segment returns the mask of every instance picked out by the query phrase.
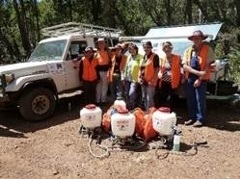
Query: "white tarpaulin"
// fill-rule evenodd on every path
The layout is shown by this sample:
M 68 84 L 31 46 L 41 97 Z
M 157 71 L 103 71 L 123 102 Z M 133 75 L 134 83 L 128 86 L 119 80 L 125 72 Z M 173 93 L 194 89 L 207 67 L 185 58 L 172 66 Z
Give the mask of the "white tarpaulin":
M 220 29 L 222 25 L 222 23 L 213 23 L 215 24 L 194 25 L 186 26 L 182 26 L 162 27 L 155 27 L 150 29 L 146 35 L 142 37 L 142 42 L 147 41 L 151 41 L 153 45 L 153 51 L 160 55 L 161 57 L 162 53 L 162 43 L 165 41 L 170 41 L 173 45 L 173 53 L 180 54 L 178 55 L 183 55 L 184 52 L 187 47 L 191 44 L 192 44 L 192 41 L 188 40 L 188 37 L 192 35 L 195 30 L 200 30 L 205 34 L 210 35 L 208 36 L 212 38 L 207 38 L 206 41 L 213 40 L 215 40 Z M 143 53 L 143 49 L 139 49 L 141 50 L 139 51 Z
M 191 35 L 196 30 L 200 30 L 205 34 L 212 36 L 212 40 L 216 40 L 215 39 L 222 25 L 222 23 L 215 23 L 213 24 L 194 25 L 186 26 L 181 26 L 163 27 L 157 27 L 151 28 L 145 36 L 145 37 L 152 38 L 157 37 L 161 37 L 162 39 L 167 38 L 171 39 L 178 38 L 186 38 Z

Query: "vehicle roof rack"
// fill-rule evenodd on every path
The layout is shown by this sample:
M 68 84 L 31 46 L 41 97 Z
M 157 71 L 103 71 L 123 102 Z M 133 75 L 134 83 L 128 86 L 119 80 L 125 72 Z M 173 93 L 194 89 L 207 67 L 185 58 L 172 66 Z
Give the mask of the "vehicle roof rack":
M 117 38 L 124 33 L 123 32 L 123 31 L 118 29 L 106 27 L 95 25 L 83 23 L 71 22 L 67 22 L 69 23 L 64 23 L 57 25 L 49 27 L 44 28 L 41 30 L 42 34 L 46 37 L 54 37 L 66 35 L 77 35 L 90 36 L 107 38 Z

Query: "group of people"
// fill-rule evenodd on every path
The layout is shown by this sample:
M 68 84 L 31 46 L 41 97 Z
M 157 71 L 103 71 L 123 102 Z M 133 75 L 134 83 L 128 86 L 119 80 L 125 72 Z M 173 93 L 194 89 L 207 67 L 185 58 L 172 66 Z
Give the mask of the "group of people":
M 167 41 L 162 44 L 162 48 L 164 55 L 160 57 L 152 50 L 153 47 L 150 41 L 143 43 L 144 55 L 138 53 L 138 47 L 135 43 L 123 44 L 118 44 L 110 51 L 103 39 L 98 39 L 96 43 L 96 52 L 93 47 L 87 47 L 84 52 L 84 56 L 80 62 L 79 77 L 83 83 L 83 87 L 86 103 L 103 104 L 107 102 L 107 93 L 110 86 L 111 97 L 112 103 L 117 99 L 124 99 L 127 105 L 128 109 L 132 110 L 140 105 L 147 111 L 152 107 L 168 106 L 173 109 L 177 89 L 178 89 L 181 83 L 185 83 L 187 103 L 189 118 L 185 121 L 185 125 L 193 125 L 195 127 L 201 127 L 204 123 L 206 119 L 206 86 L 210 73 L 210 65 L 214 59 L 214 53 L 211 47 L 203 41 L 208 37 L 198 30 L 188 37 L 194 44 L 186 49 L 183 57 L 172 53 L 173 47 L 172 43 Z M 128 55 L 124 55 L 127 47 Z

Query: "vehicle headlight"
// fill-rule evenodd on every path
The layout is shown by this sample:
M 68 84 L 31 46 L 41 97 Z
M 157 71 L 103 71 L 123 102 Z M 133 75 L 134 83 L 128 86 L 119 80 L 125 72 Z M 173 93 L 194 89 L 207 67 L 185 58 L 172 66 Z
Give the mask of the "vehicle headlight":
M 14 74 L 10 73 L 5 73 L 7 74 L 4 74 L 6 84 L 8 85 L 10 83 L 14 80 Z

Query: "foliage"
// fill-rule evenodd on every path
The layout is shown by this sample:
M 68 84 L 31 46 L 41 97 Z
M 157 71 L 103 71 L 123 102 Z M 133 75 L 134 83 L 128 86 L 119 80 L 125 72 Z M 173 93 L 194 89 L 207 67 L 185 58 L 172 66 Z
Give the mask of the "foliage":
M 236 45 L 232 47 L 231 46 L 230 53 L 228 55 L 230 61 L 229 68 L 230 66 L 229 77 L 232 78 L 238 85 L 239 87 L 240 85 L 240 67 L 239 63 L 240 59 L 240 45 L 238 44 Z
M 215 0 L 211 1 L 205 0 L 177 0 L 173 1 L 169 0 L 150 0 L 146 1 L 138 0 L 88 0 L 90 1 L 81 0 L 0 0 L 0 7 L 0 63 L 14 63 L 17 61 L 21 61 L 28 56 L 36 45 L 38 41 L 42 38 L 40 30 L 45 27 L 71 21 L 89 23 L 122 29 L 126 35 L 144 35 L 150 27 L 159 26 L 182 25 L 196 23 L 203 23 L 220 21 L 224 23 L 224 27 L 222 29 L 222 33 L 217 42 L 216 47 L 216 53 L 218 58 L 228 54 L 232 45 L 240 42 L 240 37 L 238 28 L 240 25 L 240 3 L 236 0 Z

